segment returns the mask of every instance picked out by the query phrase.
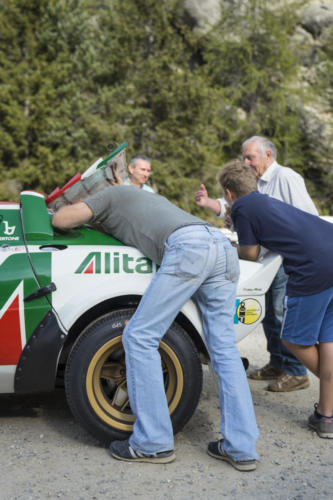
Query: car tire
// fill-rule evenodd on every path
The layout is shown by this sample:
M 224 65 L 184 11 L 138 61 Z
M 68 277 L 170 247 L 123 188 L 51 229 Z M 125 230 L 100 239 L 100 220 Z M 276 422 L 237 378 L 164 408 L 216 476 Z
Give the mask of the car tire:
M 122 333 L 135 309 L 125 309 L 112 312 L 102 317 L 87 327 L 74 344 L 67 361 L 65 375 L 65 385 L 67 400 L 72 413 L 85 429 L 105 445 L 116 439 L 126 439 L 133 429 L 134 417 L 131 411 L 126 388 L 126 372 L 124 352 L 122 344 Z M 200 397 L 202 386 L 202 368 L 198 353 L 192 341 L 182 328 L 174 322 L 161 341 L 159 351 L 161 355 L 166 394 L 173 427 L 175 433 L 182 429 L 194 412 Z

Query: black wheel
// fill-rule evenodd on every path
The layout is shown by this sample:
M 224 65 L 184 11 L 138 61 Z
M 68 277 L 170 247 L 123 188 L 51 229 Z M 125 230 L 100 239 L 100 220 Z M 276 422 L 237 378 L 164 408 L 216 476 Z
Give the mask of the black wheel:
M 134 420 L 127 393 L 125 359 L 122 343 L 122 331 L 134 312 L 134 308 L 112 312 L 102 317 L 83 332 L 72 349 L 67 362 L 65 376 L 65 386 L 68 403 L 73 414 L 85 429 L 106 445 L 113 439 L 124 439 L 131 433 Z M 165 389 L 174 431 L 178 432 L 191 417 L 198 403 L 202 387 L 202 370 L 199 357 L 192 341 L 180 326 L 174 322 L 161 341 L 159 351 L 161 356 L 165 385 Z

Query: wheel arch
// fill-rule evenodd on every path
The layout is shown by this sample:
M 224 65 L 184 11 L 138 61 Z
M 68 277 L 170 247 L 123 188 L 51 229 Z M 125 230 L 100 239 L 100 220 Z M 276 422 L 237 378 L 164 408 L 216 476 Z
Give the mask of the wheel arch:
M 64 343 L 65 337 L 64 333 L 61 329 L 54 313 L 50 310 L 44 317 L 32 334 L 25 346 L 22 352 L 15 371 L 14 392 L 23 394 L 25 393 L 53 391 L 56 377 L 58 357 Z
M 71 347 L 82 332 L 95 321 L 97 321 L 101 316 L 118 309 L 129 309 L 137 306 L 141 299 L 141 295 L 130 294 L 111 298 L 95 305 L 91 308 L 83 313 L 73 324 L 68 331 L 68 332 L 59 361 L 59 368 L 65 364 L 70 351 Z M 199 332 L 194 323 L 196 318 L 192 322 L 183 310 L 176 317 L 175 322 L 181 326 L 189 336 L 193 342 L 202 360 L 206 362 L 209 357 L 207 349 L 202 337 Z

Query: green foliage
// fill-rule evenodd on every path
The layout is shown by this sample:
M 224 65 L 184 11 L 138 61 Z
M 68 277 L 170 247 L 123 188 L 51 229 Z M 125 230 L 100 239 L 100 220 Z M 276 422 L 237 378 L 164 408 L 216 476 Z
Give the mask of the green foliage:
M 96 48 L 94 44 L 99 35 L 91 22 L 90 17 L 84 8 L 84 2 L 77 0 L 62 1 L 51 0 L 34 1 L 23 7 L 18 0 L 11 0 L 0 6 L 1 27 L 0 52 L 2 70 L 0 74 L 0 134 L 1 138 L 0 171 L 2 179 L 13 178 L 17 179 L 25 186 L 49 192 L 57 185 L 65 182 L 75 173 L 82 162 L 86 168 L 96 156 L 95 143 L 101 140 L 105 141 L 104 124 L 96 113 L 96 96 L 94 92 L 93 77 L 95 66 Z
M 199 42 L 181 20 L 179 2 L 160 3 L 151 1 L 143 1 L 114 2 L 108 14 L 100 19 L 101 29 L 105 36 L 103 60 L 108 71 L 101 75 L 99 81 L 103 86 L 101 97 L 102 108 L 101 113 L 103 117 L 111 116 L 114 124 L 113 137 L 117 137 L 117 130 L 123 134 L 130 145 L 129 154 L 140 151 L 153 157 L 154 180 L 160 193 L 167 196 L 185 209 L 194 210 L 193 193 L 203 175 L 209 178 L 216 173 L 220 159 L 217 153 L 219 122 L 217 112 L 219 92 L 209 87 L 200 68 L 191 67 L 191 59 L 198 49 Z
M 241 131 L 238 135 L 244 139 L 252 135 L 264 135 L 271 138 L 285 161 L 291 166 L 294 162 L 295 147 L 299 138 L 298 127 L 298 119 L 292 92 L 290 87 L 295 73 L 296 62 L 287 35 L 291 33 L 297 24 L 297 19 L 292 8 L 274 6 L 274 12 L 268 2 L 261 0 L 252 0 L 244 3 L 240 11 L 224 11 L 220 23 L 206 40 L 204 55 L 207 69 L 214 85 L 225 87 L 228 99 L 234 107 L 236 114 L 241 110 L 247 114 L 241 113 L 246 119 L 240 119 L 237 124 Z M 234 151 L 239 151 L 239 137 L 235 137 Z
M 126 140 L 129 144 L 127 156 L 137 153 L 151 155 L 153 162 L 153 181 L 159 191 L 180 206 L 204 217 L 209 217 L 193 203 L 193 192 L 204 182 L 212 196 L 221 195 L 215 179 L 221 165 L 239 154 L 241 142 L 251 135 L 260 134 L 270 137 L 278 148 L 280 162 L 297 169 L 305 175 L 316 176 L 315 155 L 302 133 L 295 81 L 296 61 L 288 40 L 296 25 L 295 6 L 274 6 L 273 12 L 267 0 L 249 0 L 236 9 L 224 11 L 220 23 L 204 36 L 196 35 L 184 21 L 182 2 L 178 0 L 126 0 L 33 0 L 26 2 L 8 0 L 0 3 L 0 194 L 2 199 L 13 197 L 13 190 L 27 187 L 47 192 L 64 183 L 78 171 L 82 172 L 99 157 L 106 155 L 109 142 L 115 147 Z M 309 157 L 314 159 L 307 171 Z
M 333 151 L 332 145 L 333 136 L 326 137 L 326 141 L 319 140 L 319 144 L 316 148 L 312 148 L 305 144 L 308 153 L 309 175 L 313 178 L 317 195 L 320 199 L 320 205 L 323 213 L 328 214 L 333 213 L 333 159 L 332 155 Z M 316 76 L 316 80 L 313 86 L 313 93 L 319 95 L 326 100 L 327 106 L 326 110 L 327 115 L 323 117 L 326 122 L 331 115 L 333 108 L 333 27 L 326 30 L 326 41 L 325 46 L 318 51 L 318 57 L 320 62 Z M 311 97 L 315 99 L 315 94 Z M 319 137 L 321 136 L 319 130 Z

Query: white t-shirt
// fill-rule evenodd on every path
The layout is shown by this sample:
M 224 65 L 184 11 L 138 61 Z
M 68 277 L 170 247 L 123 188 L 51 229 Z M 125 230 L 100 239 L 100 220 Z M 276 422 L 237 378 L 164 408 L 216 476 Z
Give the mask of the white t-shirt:
M 141 190 L 142 189 L 149 192 L 154 193 L 156 192 L 151 188 L 151 187 L 146 184 L 142 184 L 141 186 Z M 132 185 L 128 179 L 124 181 L 124 185 Z

